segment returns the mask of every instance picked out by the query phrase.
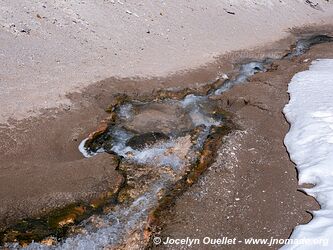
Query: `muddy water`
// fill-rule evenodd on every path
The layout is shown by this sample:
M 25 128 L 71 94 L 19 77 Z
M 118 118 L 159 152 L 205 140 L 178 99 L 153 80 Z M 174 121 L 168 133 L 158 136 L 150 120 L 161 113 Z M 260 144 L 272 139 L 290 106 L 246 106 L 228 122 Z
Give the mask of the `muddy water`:
M 88 158 L 100 153 L 108 153 L 116 155 L 120 160 L 119 169 L 124 175 L 126 182 L 123 188 L 117 195 L 117 203 L 105 206 L 102 213 L 96 214 L 84 220 L 78 225 L 71 226 L 66 239 L 58 239 L 51 236 L 44 240 L 44 244 L 38 243 L 31 243 L 26 249 L 88 249 L 111 248 L 121 248 L 125 246 L 131 249 L 142 248 L 149 242 L 151 213 L 161 202 L 169 191 L 195 168 L 202 159 L 202 155 L 211 153 L 204 150 L 206 145 L 211 142 L 212 132 L 230 125 L 228 114 L 219 108 L 221 104 L 213 97 L 222 93 L 235 85 L 245 83 L 247 78 L 259 72 L 266 71 L 270 66 L 274 59 L 267 58 L 260 61 L 248 61 L 237 66 L 239 71 L 237 75 L 231 79 L 225 79 L 219 87 L 202 95 L 187 95 L 183 97 L 177 94 L 170 94 L 167 98 L 158 96 L 153 100 L 146 101 L 130 100 L 126 97 L 121 98 L 109 108 L 111 114 L 107 122 L 108 126 L 103 130 L 93 134 L 80 144 L 80 151 Z M 311 46 L 317 43 L 331 41 L 331 38 L 324 36 L 316 36 L 305 39 L 301 39 L 296 45 L 294 50 L 286 55 L 291 58 L 302 54 Z M 9 248 L 18 248 L 19 244 L 5 243 Z M 192 179 L 186 179 L 189 183 Z

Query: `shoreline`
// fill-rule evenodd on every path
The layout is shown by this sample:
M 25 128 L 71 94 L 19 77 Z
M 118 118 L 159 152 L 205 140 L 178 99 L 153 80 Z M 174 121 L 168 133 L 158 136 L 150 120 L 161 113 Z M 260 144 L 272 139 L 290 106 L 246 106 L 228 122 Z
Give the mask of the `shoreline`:
M 21 121 L 14 125 L 16 132 L 9 128 L 0 130 L 0 136 L 6 146 L 13 142 L 15 147 L 9 147 L 12 151 L 3 151 L 2 162 L 9 163 L 2 176 L 2 185 L 0 190 L 8 195 L 13 196 L 10 192 L 15 191 L 15 198 L 22 203 L 10 203 L 10 198 L 7 198 L 8 204 L 2 204 L 1 211 L 11 210 L 11 207 L 19 207 L 15 215 L 6 214 L 2 216 L 9 220 L 2 225 L 8 224 L 11 217 L 22 218 L 40 214 L 41 209 L 46 212 L 53 208 L 82 199 L 92 198 L 109 188 L 114 189 L 118 185 L 110 182 L 105 183 L 105 179 L 121 179 L 113 172 L 104 172 L 107 162 L 105 158 L 92 161 L 88 163 L 82 163 L 87 160 L 82 157 L 77 149 L 78 144 L 89 132 L 93 131 L 96 126 L 105 116 L 105 110 L 110 103 L 116 86 L 120 86 L 118 93 L 131 88 L 130 95 L 134 96 L 138 95 L 137 91 L 141 91 L 138 96 L 154 92 L 150 85 L 145 89 L 140 88 L 148 82 L 154 83 L 153 86 L 160 89 L 171 88 L 183 83 L 182 88 L 187 87 L 191 88 L 201 86 L 196 82 L 203 82 L 202 87 L 207 82 L 213 82 L 219 73 L 218 68 L 223 57 L 215 63 L 200 70 L 186 74 L 173 76 L 165 79 L 152 79 L 148 80 L 142 79 L 139 83 L 132 79 L 117 80 L 126 84 L 116 84 L 110 87 L 107 83 L 113 80 L 111 79 L 99 82 L 94 87 L 90 87 L 81 94 L 75 94 L 71 95 L 74 104 L 70 110 L 51 111 L 46 118 L 33 118 L 25 124 Z M 263 49 L 262 52 L 254 51 L 245 52 L 251 57 L 272 53 L 284 53 L 292 37 L 276 43 L 282 47 L 277 50 Z M 49 187 L 45 190 L 34 189 L 35 200 L 30 198 L 31 190 L 17 190 L 16 184 L 28 187 L 31 183 L 23 183 L 21 178 L 26 178 L 26 174 L 32 177 L 29 181 L 35 181 L 35 187 Z M 226 56 L 234 59 L 223 65 L 223 72 L 232 73 L 232 63 L 242 59 L 238 56 L 245 53 L 234 52 L 237 56 Z M 73 177 L 77 171 L 82 171 L 82 164 L 86 164 L 86 172 L 76 180 L 82 185 L 73 184 Z M 56 193 L 51 203 L 49 197 L 38 200 L 41 191 Z M 17 169 L 14 180 L 6 177 L 10 175 L 10 170 L 6 175 L 6 170 L 10 167 Z M 91 165 L 100 166 L 96 172 L 90 173 Z M 47 173 L 43 167 L 51 162 L 55 162 L 57 164 L 48 166 Z M 64 129 L 63 123 L 70 127 L 70 131 Z M 52 178 L 60 176 L 53 182 L 46 178 Z M 68 172 L 68 167 L 76 169 Z M 22 150 L 21 145 L 29 147 Z M 12 182 L 12 191 L 8 181 Z M 28 167 L 35 164 L 34 169 Z M 87 179 L 89 184 L 85 187 Z M 46 203 L 49 207 L 45 210 Z M 13 137 L 5 139 L 9 135 Z M 64 171 L 61 175 L 58 171 Z M 67 179 L 62 177 L 69 175 Z M 53 191 L 60 189 L 58 193 Z M 7 149 L 2 146 L 2 150 Z M 76 191 L 72 191 L 73 186 Z M 38 208 L 38 203 L 42 204 Z M 32 176 L 37 173 L 37 176 Z

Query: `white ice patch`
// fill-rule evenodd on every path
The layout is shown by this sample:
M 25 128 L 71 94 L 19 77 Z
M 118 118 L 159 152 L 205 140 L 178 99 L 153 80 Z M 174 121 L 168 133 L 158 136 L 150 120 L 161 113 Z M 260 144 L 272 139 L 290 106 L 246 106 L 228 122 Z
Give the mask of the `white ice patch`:
M 296 74 L 289 85 L 290 101 L 284 108 L 285 115 L 291 126 L 289 133 L 285 136 L 285 144 L 290 154 L 290 158 L 297 166 L 299 173 L 299 184 L 310 183 L 316 184 L 314 188 L 304 190 L 308 194 L 315 197 L 321 206 L 321 210 L 313 212 L 313 218 L 308 224 L 297 226 L 291 236 L 291 239 L 297 241 L 307 240 L 307 244 L 300 244 L 286 245 L 281 249 L 333 249 L 333 144 L 333 59 L 321 59 L 313 62 L 309 70 Z

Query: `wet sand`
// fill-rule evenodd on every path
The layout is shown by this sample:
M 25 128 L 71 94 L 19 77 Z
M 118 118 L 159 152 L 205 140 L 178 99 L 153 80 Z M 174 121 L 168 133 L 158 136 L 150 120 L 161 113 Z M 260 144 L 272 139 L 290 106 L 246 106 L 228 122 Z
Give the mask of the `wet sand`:
M 0 227 L 4 228 L 20 219 L 44 214 L 53 209 L 81 200 L 89 200 L 106 191 L 115 190 L 121 185 L 122 177 L 116 172 L 117 163 L 108 155 L 101 155 L 96 158 L 84 159 L 76 147 L 90 132 L 95 130 L 100 121 L 106 117 L 105 110 L 112 101 L 116 94 L 125 93 L 131 96 L 148 96 L 160 89 L 198 88 L 208 83 L 214 82 L 221 73 L 233 74 L 234 70 L 231 64 L 244 58 L 244 54 L 251 58 L 260 58 L 266 55 L 282 56 L 286 51 L 296 38 L 292 36 L 279 42 L 257 50 L 236 52 L 220 57 L 216 62 L 194 71 L 165 78 L 139 79 L 109 79 L 99 82 L 82 92 L 69 95 L 73 105 L 60 110 L 56 109 L 45 110 L 44 116 L 18 121 L 11 120 L 11 125 L 3 125 L 0 130 L 0 138 L 3 143 L 0 147 L 1 157 L 0 196 L 2 200 L 0 208 Z M 313 200 L 296 191 L 297 182 L 294 169 L 283 146 L 282 141 L 288 127 L 281 113 L 283 105 L 287 102 L 286 87 L 293 74 L 306 68 L 309 64 L 302 61 L 305 57 L 314 58 L 318 55 L 329 56 L 324 45 L 318 45 L 306 55 L 294 62 L 282 62 L 275 71 L 254 76 L 249 84 L 236 87 L 221 97 L 225 102 L 225 108 L 235 114 L 235 120 L 247 134 L 237 133 L 231 135 L 224 146 L 220 151 L 221 155 L 215 164 L 192 190 L 178 200 L 172 212 L 172 224 L 165 225 L 163 235 L 176 235 L 181 231 L 189 234 L 197 232 L 197 227 L 190 223 L 195 213 L 200 225 L 211 225 L 207 220 L 207 209 L 211 210 L 212 217 L 223 229 L 227 228 L 230 235 L 237 232 L 254 232 L 258 235 L 268 235 L 267 229 L 287 237 L 296 224 L 310 220 L 304 210 L 317 207 Z M 203 183 L 207 183 L 213 188 L 196 203 L 195 199 L 197 193 L 206 192 Z M 231 142 L 235 156 L 226 152 Z M 210 232 L 208 227 L 198 230 L 204 233 Z M 229 161 L 229 167 L 220 169 L 224 163 Z M 264 225 L 268 220 L 275 228 Z M 240 143 L 240 152 L 233 148 Z M 186 214 L 191 206 L 193 215 Z M 255 216 L 266 218 L 258 222 Z M 229 218 L 222 216 L 230 212 Z M 247 230 L 255 225 L 255 230 Z M 210 175 L 212 180 L 205 181 Z M 186 227 L 182 224 L 177 221 L 185 222 Z M 231 218 L 236 218 L 233 225 Z M 239 161 L 235 166 L 233 160 Z M 249 168 L 248 162 L 254 168 Z M 266 197 L 264 202 L 261 197 Z
M 314 199 L 298 191 L 297 180 L 297 175 L 294 164 L 290 161 L 286 150 L 283 141 L 289 127 L 282 113 L 282 109 L 289 99 L 287 91 L 288 84 L 295 73 L 302 71 L 308 68 L 310 62 L 318 58 L 333 58 L 333 44 L 315 45 L 308 53 L 296 59 L 276 61 L 269 72 L 259 73 L 252 77 L 247 84 L 235 87 L 220 97 L 224 103 L 224 108 L 235 114 L 235 121 L 239 126 L 239 130 L 234 132 L 225 138 L 225 142 L 219 151 L 219 155 L 216 161 L 195 185 L 175 202 L 175 206 L 170 209 L 165 215 L 159 236 L 163 238 L 183 238 L 202 239 L 207 236 L 213 238 L 228 237 L 243 241 L 248 238 L 279 239 L 287 239 L 296 225 L 308 222 L 312 217 L 307 211 L 317 210 L 319 206 Z M 270 247 L 263 245 L 246 245 L 242 243 L 221 246 L 222 249 L 278 249 L 280 245 Z M 158 249 L 187 249 L 186 246 L 166 245 L 159 245 Z M 198 245 L 190 249 L 212 249 L 214 246 Z

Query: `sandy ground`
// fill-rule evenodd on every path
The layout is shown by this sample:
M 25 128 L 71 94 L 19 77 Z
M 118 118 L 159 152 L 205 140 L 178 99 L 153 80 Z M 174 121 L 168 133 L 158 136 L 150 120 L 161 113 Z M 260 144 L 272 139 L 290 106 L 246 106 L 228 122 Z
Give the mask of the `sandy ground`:
M 282 0 L 278 1 L 250 0 L 245 1 L 237 0 L 182 1 L 176 0 L 151 2 L 146 0 L 134 1 L 119 0 L 89 1 L 63 0 L 37 1 L 23 0 L 19 1 L 1 0 L 0 5 L 0 124 L 38 114 L 49 108 L 62 106 L 67 108 L 71 103 L 66 94 L 78 91 L 96 81 L 111 77 L 141 77 L 162 76 L 198 67 L 213 61 L 215 57 L 228 51 L 252 48 L 283 38 L 290 27 L 312 24 L 323 24 L 332 21 L 333 5 L 330 1 L 320 0 L 318 6 L 314 7 L 302 0 Z
M 277 239 L 287 239 L 296 225 L 308 222 L 311 217 L 306 211 L 311 211 L 319 208 L 314 199 L 305 195 L 297 190 L 297 174 L 293 164 L 290 160 L 283 143 L 284 137 L 290 128 L 281 111 L 289 99 L 287 91 L 288 84 L 295 73 L 307 69 L 311 61 L 318 58 L 333 58 L 333 44 L 314 46 L 308 53 L 292 61 L 284 60 L 275 63 L 272 71 L 258 74 L 251 78 L 249 83 L 235 87 L 221 97 L 225 103 L 225 108 L 235 114 L 235 121 L 240 125 L 240 130 L 233 133 L 225 139 L 225 144 L 220 148 L 217 160 L 192 189 L 179 198 L 164 220 L 165 224 L 161 233 L 163 239 L 170 237 L 175 239 L 189 237 L 193 239 L 206 237 L 217 238 L 228 237 L 243 241 L 248 238 Z M 220 249 L 279 249 L 279 245 L 269 247 L 265 245 L 246 245 L 242 243 L 234 245 L 222 245 Z M 159 249 L 189 249 L 185 246 L 166 245 L 160 245 Z M 196 245 L 190 249 L 213 249 L 213 246 Z

